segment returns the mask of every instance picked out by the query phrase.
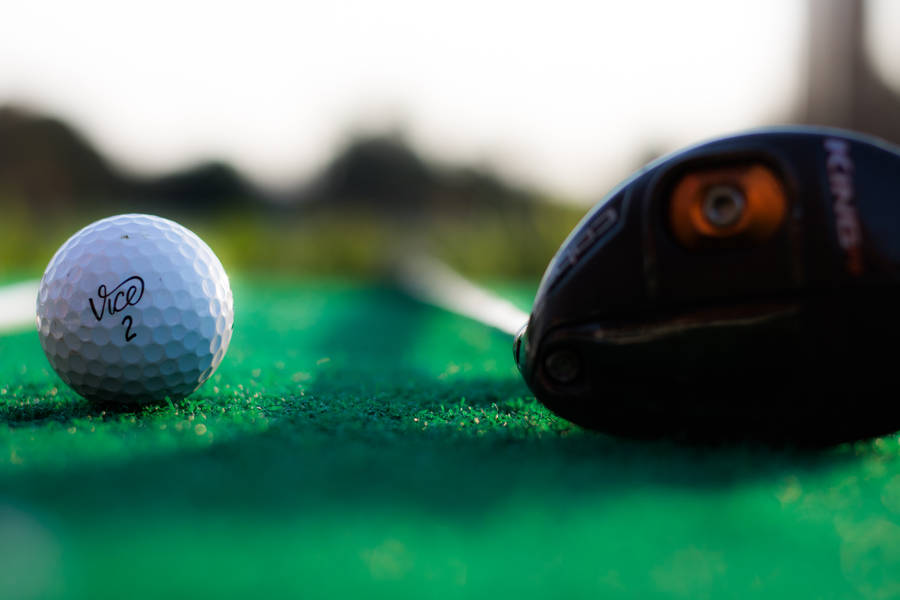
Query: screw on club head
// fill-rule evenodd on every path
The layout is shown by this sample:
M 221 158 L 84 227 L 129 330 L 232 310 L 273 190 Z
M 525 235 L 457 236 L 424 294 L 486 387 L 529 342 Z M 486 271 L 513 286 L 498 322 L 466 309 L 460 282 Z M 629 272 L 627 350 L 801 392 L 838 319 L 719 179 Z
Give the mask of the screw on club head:
M 703 205 L 703 213 L 708 222 L 716 227 L 723 228 L 733 225 L 739 221 L 744 212 L 746 201 L 744 194 L 739 188 L 729 185 L 717 185 L 709 189 L 704 196 Z
M 551 353 L 545 360 L 545 368 L 549 376 L 554 380 L 559 383 L 565 384 L 570 383 L 576 379 L 580 372 L 580 362 L 577 355 L 573 352 L 569 350 L 561 350 Z

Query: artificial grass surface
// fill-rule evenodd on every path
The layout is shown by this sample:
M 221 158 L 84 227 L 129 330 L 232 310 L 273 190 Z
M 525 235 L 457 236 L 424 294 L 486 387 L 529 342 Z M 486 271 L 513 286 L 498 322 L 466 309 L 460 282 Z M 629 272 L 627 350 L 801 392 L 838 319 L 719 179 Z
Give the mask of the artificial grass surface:
M 235 288 L 237 318 L 231 350 L 214 378 L 186 401 L 133 412 L 103 411 L 78 398 L 51 373 L 33 331 L 0 338 L 0 598 L 208 598 L 362 596 L 371 597 L 888 598 L 900 595 L 900 449 L 897 436 L 816 452 L 743 446 L 688 448 L 665 442 L 631 442 L 586 432 L 552 416 L 533 399 L 513 368 L 509 338 L 471 321 L 417 303 L 388 288 L 337 282 L 237 281 Z M 503 289 L 527 308 L 532 287 Z

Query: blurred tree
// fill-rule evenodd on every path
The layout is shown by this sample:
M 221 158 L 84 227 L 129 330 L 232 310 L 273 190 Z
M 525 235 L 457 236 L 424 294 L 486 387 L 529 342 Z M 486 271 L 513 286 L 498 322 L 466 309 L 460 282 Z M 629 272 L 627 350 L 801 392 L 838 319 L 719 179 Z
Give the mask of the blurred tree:
M 395 212 L 410 212 L 420 210 L 436 184 L 436 177 L 431 168 L 397 135 L 379 135 L 354 139 L 338 153 L 313 183 L 308 192 L 314 202 L 327 202 L 331 207 L 350 206 Z
M 92 204 L 117 197 L 127 189 L 127 183 L 87 141 L 71 127 L 57 119 L 34 115 L 22 109 L 6 107 L 0 109 L 0 189 L 7 202 L 21 203 L 37 214 L 50 214 L 70 209 L 75 202 Z
M 231 167 L 221 163 L 211 162 L 159 177 L 138 177 L 115 169 L 76 129 L 57 119 L 33 114 L 21 108 L 0 107 L 0 203 L 21 205 L 26 211 L 44 218 L 68 214 L 78 210 L 138 210 L 156 212 L 160 210 L 201 211 L 225 209 L 257 210 L 264 195 Z
M 227 209 L 260 209 L 259 203 L 252 201 L 263 199 L 264 195 L 262 191 L 253 187 L 246 179 L 231 166 L 220 162 L 208 162 L 157 178 L 143 180 L 134 184 L 134 195 L 140 204 L 152 204 L 189 211 L 205 211 Z
M 405 217 L 438 213 L 465 213 L 487 209 L 496 211 L 522 210 L 538 198 L 536 194 L 509 184 L 488 169 L 467 166 L 457 167 L 443 167 L 424 159 L 399 135 L 387 134 L 356 138 L 346 145 L 332 160 L 302 195 L 305 201 L 300 205 L 320 209 L 354 209 Z
M 798 119 L 806 123 L 842 127 L 876 135 L 900 145 L 900 96 L 887 85 L 875 71 L 866 53 L 865 42 L 864 11 L 867 5 L 861 0 L 809 0 L 809 67 L 807 101 Z

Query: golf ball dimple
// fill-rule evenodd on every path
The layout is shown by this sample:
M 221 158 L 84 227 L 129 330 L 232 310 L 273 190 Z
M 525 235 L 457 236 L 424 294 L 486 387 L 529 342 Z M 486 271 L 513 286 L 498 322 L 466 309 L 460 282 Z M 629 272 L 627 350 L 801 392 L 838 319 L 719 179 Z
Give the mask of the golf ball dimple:
M 125 214 L 97 221 L 73 235 L 55 254 L 44 273 L 38 294 L 36 323 L 42 346 L 52 367 L 71 388 L 88 399 L 131 404 L 183 398 L 201 386 L 218 367 L 230 343 L 234 319 L 233 298 L 226 272 L 212 250 L 191 231 L 172 221 L 151 215 Z

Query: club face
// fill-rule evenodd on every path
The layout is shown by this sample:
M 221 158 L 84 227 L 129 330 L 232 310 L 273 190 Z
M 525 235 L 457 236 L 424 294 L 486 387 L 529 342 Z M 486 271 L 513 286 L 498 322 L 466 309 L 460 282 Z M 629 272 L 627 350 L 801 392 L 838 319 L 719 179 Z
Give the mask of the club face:
M 892 394 L 893 353 L 883 348 L 900 333 L 896 300 L 900 300 L 900 154 L 881 142 L 835 130 L 796 128 L 752 132 L 701 144 L 654 162 L 616 188 L 581 221 L 554 257 L 543 278 L 527 328 L 516 338 L 515 358 L 527 383 L 544 405 L 577 424 L 612 433 L 636 436 L 674 435 L 693 439 L 738 436 L 826 442 L 867 436 L 900 428 L 900 409 Z

